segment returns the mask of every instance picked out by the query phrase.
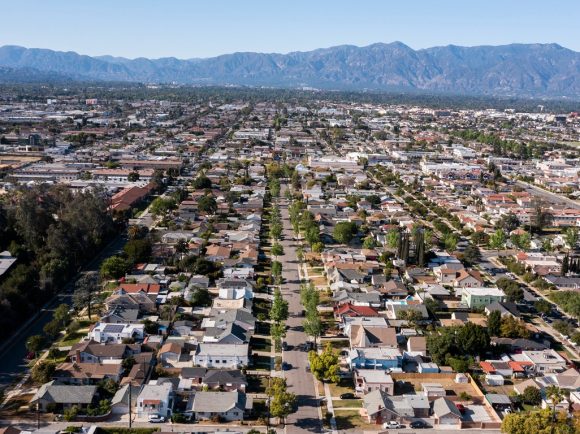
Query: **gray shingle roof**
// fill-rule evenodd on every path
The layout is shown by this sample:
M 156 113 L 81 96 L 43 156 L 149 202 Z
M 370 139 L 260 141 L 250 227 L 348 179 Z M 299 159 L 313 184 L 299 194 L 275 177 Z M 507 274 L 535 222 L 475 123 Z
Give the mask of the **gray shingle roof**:
M 42 400 L 59 404 L 89 404 L 92 402 L 97 390 L 97 386 L 89 386 L 67 385 L 56 384 L 52 381 L 41 386 L 33 398 L 32 402 L 42 399 Z
M 233 392 L 197 392 L 195 395 L 192 410 L 195 412 L 212 412 L 216 413 L 229 411 L 230 410 L 236 408 L 242 411 L 246 410 L 247 401 L 245 393 L 235 391 Z

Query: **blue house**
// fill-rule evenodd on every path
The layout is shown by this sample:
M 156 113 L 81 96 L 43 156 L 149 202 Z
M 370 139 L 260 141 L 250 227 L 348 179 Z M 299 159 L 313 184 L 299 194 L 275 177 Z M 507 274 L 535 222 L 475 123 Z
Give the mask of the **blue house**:
M 360 369 L 400 369 L 402 365 L 403 356 L 400 350 L 393 348 L 380 347 L 378 348 L 359 348 L 350 350 L 348 360 L 351 369 L 357 368 Z

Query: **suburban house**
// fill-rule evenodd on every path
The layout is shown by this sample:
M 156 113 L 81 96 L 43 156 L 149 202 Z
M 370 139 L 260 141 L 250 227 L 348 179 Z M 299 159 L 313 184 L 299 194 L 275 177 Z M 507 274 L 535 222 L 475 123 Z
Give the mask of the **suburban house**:
M 394 382 L 390 374 L 383 370 L 367 369 L 355 369 L 354 372 L 355 388 L 358 393 L 366 394 L 375 390 L 380 390 L 385 392 L 390 395 L 394 395 Z
M 426 338 L 423 336 L 410 336 L 407 341 L 407 353 L 412 356 L 427 356 L 427 349 Z
M 492 303 L 505 301 L 505 293 L 497 287 L 465 287 L 462 291 L 461 303 L 473 309 L 482 308 Z
M 195 419 L 199 421 L 206 420 L 213 420 L 226 422 L 229 421 L 240 421 L 244 420 L 244 416 L 248 415 L 252 408 L 253 404 L 253 400 L 244 393 L 236 391 L 228 392 L 202 392 L 195 393 L 188 403 L 186 413 L 192 414 Z
M 359 368 L 400 370 L 402 363 L 402 355 L 399 349 L 395 348 L 380 348 L 359 348 L 351 349 L 347 357 L 347 361 L 352 369 Z
M 178 362 L 179 362 L 181 354 L 182 346 L 175 342 L 167 342 L 162 346 L 158 352 L 158 358 L 160 362 L 164 365 L 172 364 Z
M 474 270 L 464 270 L 459 271 L 453 281 L 453 286 L 455 287 L 466 288 L 481 287 L 484 282 L 479 272 Z
M 254 295 L 253 290 L 253 285 L 249 281 L 245 279 L 227 278 L 223 278 L 217 281 L 217 285 L 219 294 L 219 298 L 224 299 L 252 299 Z
M 539 373 L 554 373 L 566 371 L 567 363 L 565 359 L 553 349 L 548 349 L 541 351 L 522 351 L 521 356 L 522 360 L 531 362 L 533 366 L 532 371 Z
M 434 416 L 436 425 L 443 428 L 460 428 L 462 416 L 456 405 L 451 401 L 444 397 L 440 397 L 433 402 L 433 416 Z
M 211 343 L 232 344 L 241 344 L 248 343 L 249 341 L 248 331 L 242 327 L 234 323 L 224 324 L 224 327 L 211 327 L 206 329 L 203 338 L 203 342 Z
M 162 384 L 148 384 L 143 387 L 137 399 L 137 414 L 140 416 L 146 416 L 155 414 L 167 417 L 171 416 L 173 405 L 173 385 L 169 382 L 165 382 Z
M 117 383 L 119 382 L 123 372 L 122 363 L 86 363 L 66 362 L 58 365 L 53 374 L 53 379 L 64 384 L 70 384 L 87 385 L 96 384 L 104 380 L 110 379 Z
M 105 305 L 108 311 L 110 311 L 118 307 L 121 307 L 127 309 L 135 309 L 142 313 L 155 313 L 157 310 L 157 306 L 154 300 L 143 292 L 132 293 L 128 293 L 122 290 L 118 290 L 113 294 L 108 297 L 105 301 Z
M 367 418 L 368 423 L 380 425 L 391 420 L 400 421 L 409 420 L 413 418 L 428 417 L 430 410 L 430 404 L 427 397 L 419 395 L 413 395 L 391 396 L 385 392 L 380 390 L 376 390 L 366 394 L 363 398 L 363 406 L 360 414 Z
M 52 411 L 52 409 L 60 410 L 74 406 L 77 406 L 82 409 L 87 407 L 96 401 L 97 393 L 97 386 L 93 385 L 64 385 L 60 384 L 55 381 L 51 381 L 42 385 L 38 390 L 31 400 L 31 404 L 37 404 L 39 411 Z
M 144 324 L 133 324 L 129 323 L 119 324 L 110 324 L 98 322 L 92 328 L 88 335 L 89 339 L 102 343 L 108 343 L 110 342 L 119 344 L 124 340 L 129 340 L 133 339 L 139 341 L 143 340 L 144 334 Z
M 362 324 L 354 324 L 349 327 L 349 330 L 348 336 L 350 340 L 350 348 L 357 348 L 380 347 L 398 348 L 396 332 L 394 327 L 380 326 L 366 326 Z
M 141 353 L 141 344 L 104 344 L 91 340 L 83 341 L 73 345 L 67 356 L 69 361 L 79 363 L 102 363 L 106 361 L 118 360 L 119 362 L 128 357 Z
M 249 344 L 231 344 L 209 343 L 200 343 L 195 350 L 194 361 L 195 365 L 208 368 L 223 368 L 234 369 L 249 365 Z
M 245 392 L 246 388 L 248 384 L 245 375 L 239 370 L 219 370 L 208 370 L 201 380 L 201 384 L 211 390 L 232 391 L 236 391 Z

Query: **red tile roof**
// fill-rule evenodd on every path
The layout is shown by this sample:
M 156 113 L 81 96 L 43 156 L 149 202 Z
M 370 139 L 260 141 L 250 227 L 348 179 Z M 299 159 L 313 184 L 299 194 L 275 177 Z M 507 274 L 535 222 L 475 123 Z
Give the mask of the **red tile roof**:
M 481 360 L 480 365 L 483 371 L 487 373 L 491 373 L 495 372 L 495 369 L 491 363 L 483 361 L 482 362 Z
M 335 308 L 336 314 L 341 316 L 344 315 L 353 317 L 356 316 L 378 316 L 378 311 L 372 307 L 366 306 L 358 306 L 348 303 L 342 305 Z

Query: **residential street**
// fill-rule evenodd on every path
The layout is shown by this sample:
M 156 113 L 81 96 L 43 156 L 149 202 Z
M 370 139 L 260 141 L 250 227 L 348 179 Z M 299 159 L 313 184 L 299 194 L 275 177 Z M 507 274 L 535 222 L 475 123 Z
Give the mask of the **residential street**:
M 284 297 L 289 303 L 289 311 L 290 315 L 287 324 L 289 328 L 286 339 L 289 350 L 283 353 L 283 360 L 290 365 L 290 369 L 284 372 L 288 385 L 288 390 L 298 396 L 298 407 L 297 412 L 290 415 L 287 419 L 286 433 L 292 433 L 321 432 L 321 416 L 317 401 L 314 379 L 311 373 L 306 372 L 307 360 L 307 352 L 300 350 L 297 346 L 309 340 L 302 330 L 302 321 L 301 312 L 303 308 L 300 303 L 300 278 L 298 272 L 298 262 L 296 254 L 296 242 L 292 240 L 293 233 L 289 218 L 288 205 L 286 199 L 280 199 L 280 208 L 283 225 L 283 239 L 281 243 L 284 249 L 284 255 L 277 258 L 283 265 L 283 276 L 285 283 L 281 286 Z M 282 193 L 288 187 L 284 187 Z

